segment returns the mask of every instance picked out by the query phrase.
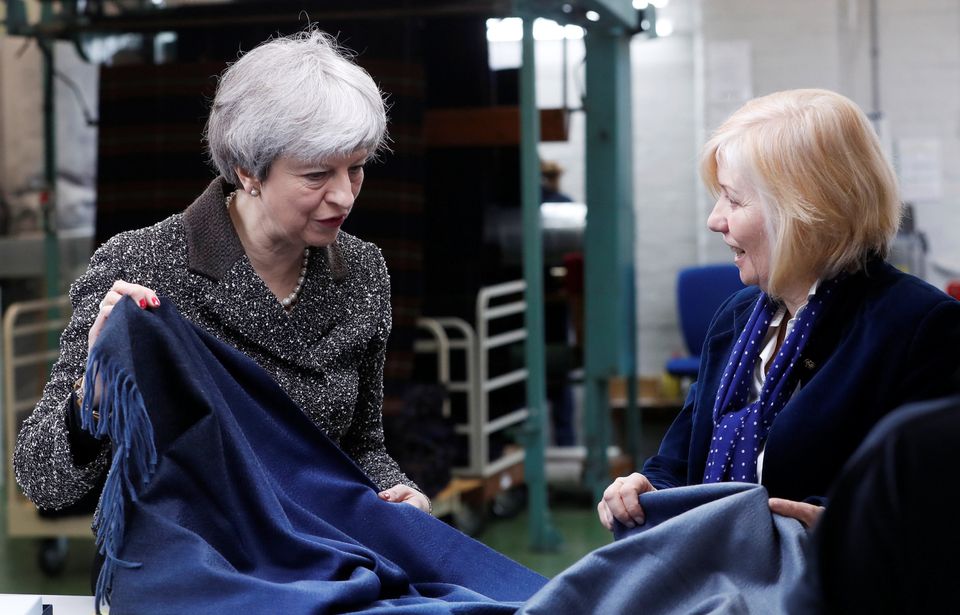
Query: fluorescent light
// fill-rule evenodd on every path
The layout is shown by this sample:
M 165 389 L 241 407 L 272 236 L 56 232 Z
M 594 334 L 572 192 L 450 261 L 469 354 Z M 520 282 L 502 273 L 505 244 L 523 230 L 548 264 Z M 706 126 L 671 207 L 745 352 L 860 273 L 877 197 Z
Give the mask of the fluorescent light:
M 533 23 L 534 40 L 556 41 L 565 39 L 583 39 L 584 31 L 580 26 L 572 25 L 562 25 L 550 19 L 538 18 Z M 521 18 L 506 18 L 502 19 L 486 19 L 487 37 L 488 42 L 517 42 L 523 39 L 523 26 Z
M 658 37 L 665 37 L 671 35 L 674 31 L 674 25 L 672 20 L 667 18 L 661 18 L 656 20 L 655 28 Z
M 564 28 L 566 38 L 570 40 L 576 40 L 584 38 L 584 29 L 581 27 L 576 25 L 568 24 Z
M 587 20 L 595 22 L 599 21 L 600 17 L 599 13 L 595 11 L 590 10 L 585 13 L 585 16 Z
M 635 10 L 643 10 L 647 8 L 650 3 L 645 0 L 633 0 L 632 5 Z
M 512 42 L 521 41 L 523 37 L 523 32 L 522 21 L 520 18 L 513 17 L 501 19 L 489 19 L 486 21 L 487 31 L 487 40 L 491 42 Z
M 565 31 L 563 26 L 552 20 L 541 18 L 537 18 L 533 24 L 533 34 L 535 40 L 563 40 L 565 36 Z

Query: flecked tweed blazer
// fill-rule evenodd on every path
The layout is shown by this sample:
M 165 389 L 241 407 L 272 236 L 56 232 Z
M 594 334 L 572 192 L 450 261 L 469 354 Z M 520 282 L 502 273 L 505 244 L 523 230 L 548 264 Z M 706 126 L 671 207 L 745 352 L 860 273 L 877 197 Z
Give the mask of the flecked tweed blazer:
M 15 476 L 24 493 L 40 508 L 54 510 L 73 504 L 93 488 L 107 468 L 109 445 L 105 442 L 91 462 L 76 464 L 71 447 L 72 384 L 86 370 L 87 334 L 99 311 L 99 303 L 117 278 L 154 289 L 163 301 L 173 301 L 185 317 L 258 362 L 326 435 L 339 445 L 382 490 L 400 482 L 415 487 L 384 449 L 382 421 L 382 384 L 386 342 L 391 326 L 389 275 L 378 247 L 343 232 L 328 248 L 311 248 L 308 270 L 298 304 L 288 313 L 254 270 L 245 253 L 224 204 L 232 186 L 219 177 L 184 211 L 147 228 L 117 234 L 96 251 L 86 272 L 69 289 L 74 313 L 60 340 L 60 355 L 38 404 L 19 434 L 14 457 Z

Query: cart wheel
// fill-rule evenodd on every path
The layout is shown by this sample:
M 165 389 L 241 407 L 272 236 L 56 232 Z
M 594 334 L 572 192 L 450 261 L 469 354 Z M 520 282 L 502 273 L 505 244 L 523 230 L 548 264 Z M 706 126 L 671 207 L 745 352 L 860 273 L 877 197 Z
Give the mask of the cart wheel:
M 526 491 L 524 487 L 520 486 L 499 492 L 494 498 L 491 504 L 491 513 L 495 516 L 501 518 L 511 518 L 516 516 L 519 512 L 523 510 L 526 504 Z
M 56 576 L 63 572 L 66 562 L 66 558 L 68 550 L 68 543 L 65 537 L 41 539 L 38 552 L 38 567 L 48 576 Z
M 452 514 L 453 525 L 462 532 L 468 536 L 475 537 L 480 534 L 484 526 L 484 515 L 482 509 L 467 505 L 463 505 L 458 511 Z

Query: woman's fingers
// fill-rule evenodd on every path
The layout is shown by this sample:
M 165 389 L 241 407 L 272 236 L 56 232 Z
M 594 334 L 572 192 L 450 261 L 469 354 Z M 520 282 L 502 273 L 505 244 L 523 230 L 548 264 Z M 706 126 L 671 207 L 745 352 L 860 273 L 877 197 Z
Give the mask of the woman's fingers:
M 116 304 L 125 296 L 129 296 L 141 309 L 153 308 L 160 306 L 160 301 L 155 292 L 151 289 L 141 285 L 129 283 L 123 280 L 116 280 L 98 304 L 98 314 L 88 333 L 88 350 L 93 347 L 105 323 Z
M 112 306 L 105 306 L 101 303 L 100 310 L 95 320 L 88 333 L 88 351 L 92 348 L 96 341 L 110 311 L 112 311 Z
M 382 491 L 378 494 L 380 498 L 386 501 L 394 503 L 404 503 L 409 504 L 425 512 L 430 512 L 430 506 L 429 499 L 422 493 L 406 485 L 398 484 L 386 490 Z
M 614 518 L 626 526 L 631 528 L 645 523 L 645 514 L 639 502 L 639 494 L 656 490 L 643 475 L 638 473 L 634 473 L 626 477 L 617 478 L 604 492 L 602 500 L 598 505 L 598 513 L 605 527 L 612 529 Z
M 141 285 L 129 283 L 123 280 L 116 280 L 104 300 L 106 302 L 115 304 L 123 296 L 130 296 L 138 306 L 144 309 L 159 306 L 159 299 L 153 290 Z
M 611 513 L 605 502 L 602 499 L 598 504 L 598 514 L 601 523 L 607 530 L 612 531 L 613 529 L 613 518 Z
M 646 477 L 638 473 L 634 473 L 624 479 L 623 483 L 620 490 L 621 497 L 628 516 L 632 520 L 638 525 L 642 525 L 645 521 L 645 514 L 639 502 L 639 494 L 655 490 Z
M 777 498 L 769 498 L 769 508 L 773 513 L 793 518 L 799 521 L 809 529 L 813 529 L 824 510 L 824 507 L 819 506 L 807 503 Z

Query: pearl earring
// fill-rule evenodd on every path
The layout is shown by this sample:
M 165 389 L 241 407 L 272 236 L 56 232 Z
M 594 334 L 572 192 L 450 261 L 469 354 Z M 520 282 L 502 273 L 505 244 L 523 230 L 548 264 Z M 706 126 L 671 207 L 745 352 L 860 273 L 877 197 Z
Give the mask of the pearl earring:
M 258 189 L 254 188 L 253 187 L 250 191 L 250 195 L 254 197 L 258 197 L 260 195 L 260 191 Z

